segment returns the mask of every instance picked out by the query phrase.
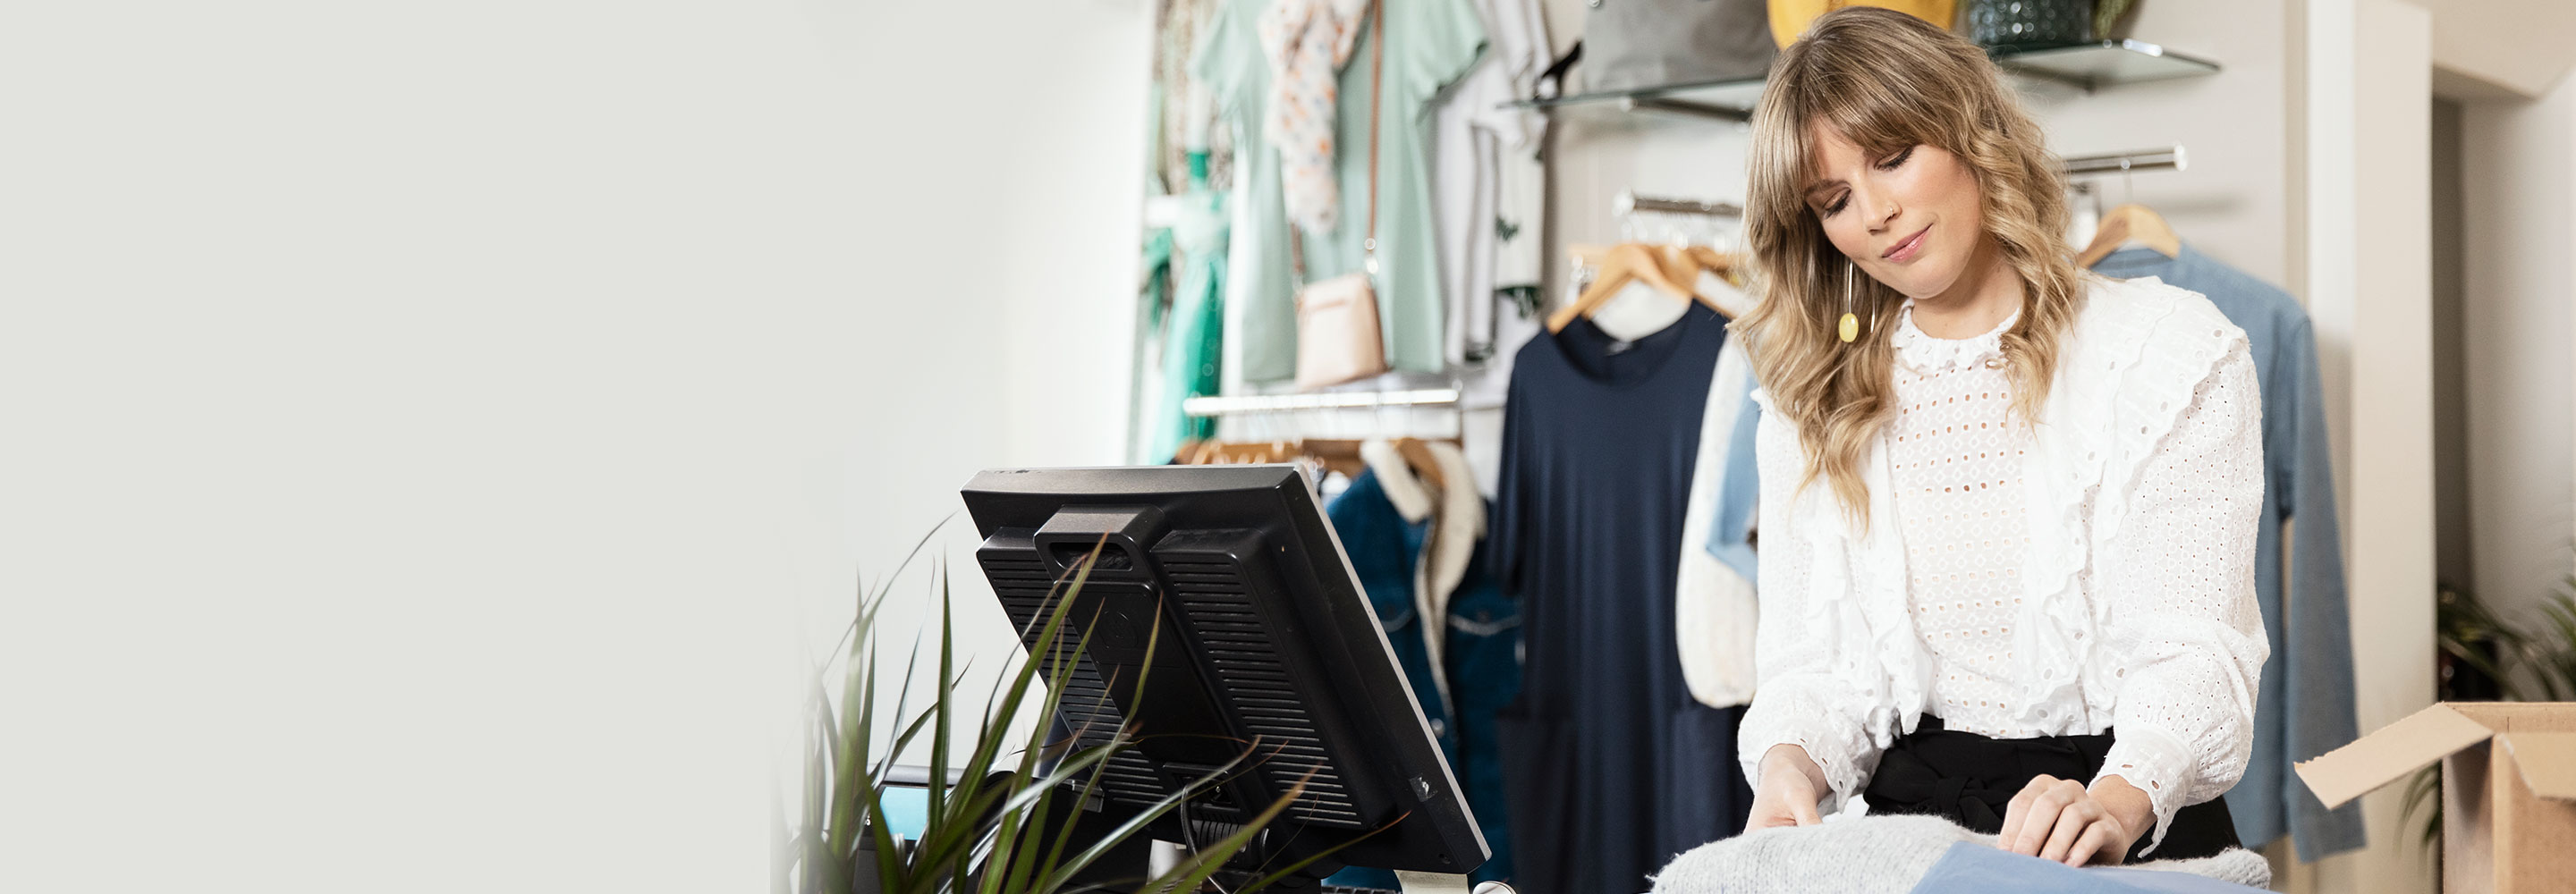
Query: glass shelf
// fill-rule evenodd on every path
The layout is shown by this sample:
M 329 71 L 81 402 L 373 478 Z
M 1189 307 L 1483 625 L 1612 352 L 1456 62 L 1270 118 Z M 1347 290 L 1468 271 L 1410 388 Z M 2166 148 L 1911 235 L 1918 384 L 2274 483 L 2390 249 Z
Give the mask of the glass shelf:
M 1994 47 L 1987 52 L 2007 72 L 2076 87 L 2088 92 L 2110 85 L 2213 74 L 2221 70 L 2218 64 L 2166 49 L 2160 45 L 2125 39 L 2070 44 Z M 1663 85 L 1626 90 L 1586 92 L 1551 98 L 1520 100 L 1506 105 L 1552 112 L 1575 111 L 1650 112 L 1739 121 L 1746 120 L 1763 91 L 1764 79 L 1753 78 Z
M 2059 46 L 1990 48 L 1989 56 L 2008 71 L 2074 84 L 2090 91 L 2111 85 L 2215 74 L 2221 70 L 2219 64 L 2173 51 L 2157 44 L 2125 39 Z

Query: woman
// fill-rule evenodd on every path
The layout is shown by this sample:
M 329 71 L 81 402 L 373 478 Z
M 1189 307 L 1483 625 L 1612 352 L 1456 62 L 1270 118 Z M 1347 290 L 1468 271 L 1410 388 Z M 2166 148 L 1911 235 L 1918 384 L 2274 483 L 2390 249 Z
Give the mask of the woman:
M 2077 269 L 2068 257 L 2062 172 L 2034 125 L 1978 48 L 1918 18 L 1857 6 L 1827 14 L 1779 57 L 1753 123 L 1747 236 L 1768 296 L 1744 321 L 1761 387 L 1759 691 L 1740 728 L 1741 763 L 1757 789 L 1750 826 L 1805 825 L 1857 798 L 1868 812 L 1934 813 L 1994 834 L 2003 848 L 2073 864 L 2117 862 L 2153 848 L 2160 857 L 2205 856 L 2237 842 L 2221 801 L 2248 761 L 2257 677 L 2268 650 L 2254 596 L 2251 562 L 2261 484 L 2258 391 L 2245 336 L 2201 296 L 2148 279 L 2120 283 Z

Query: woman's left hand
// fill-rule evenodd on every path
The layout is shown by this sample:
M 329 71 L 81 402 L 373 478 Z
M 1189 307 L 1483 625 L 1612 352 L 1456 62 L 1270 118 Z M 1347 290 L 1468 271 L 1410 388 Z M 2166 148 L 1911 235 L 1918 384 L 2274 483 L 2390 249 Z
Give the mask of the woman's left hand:
M 2010 851 L 2076 866 L 2119 863 L 2152 819 L 2152 803 L 2145 793 L 2115 776 L 2103 778 L 2092 791 L 2075 781 L 2040 774 L 2009 802 L 1997 846 Z

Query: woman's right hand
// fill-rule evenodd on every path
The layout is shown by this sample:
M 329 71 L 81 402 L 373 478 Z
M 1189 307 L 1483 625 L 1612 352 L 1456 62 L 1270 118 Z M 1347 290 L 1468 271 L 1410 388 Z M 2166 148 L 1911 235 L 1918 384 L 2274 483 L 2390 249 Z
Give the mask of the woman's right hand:
M 1765 755 L 1759 767 L 1760 775 L 1746 830 L 1786 826 L 1814 825 L 1820 822 L 1817 805 L 1825 785 L 1821 770 L 1799 745 L 1782 744 L 1775 746 Z

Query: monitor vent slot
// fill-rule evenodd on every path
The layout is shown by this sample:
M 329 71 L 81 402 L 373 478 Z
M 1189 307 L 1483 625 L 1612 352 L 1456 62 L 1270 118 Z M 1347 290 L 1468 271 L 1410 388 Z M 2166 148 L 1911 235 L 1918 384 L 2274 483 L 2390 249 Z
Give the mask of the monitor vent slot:
M 1059 715 L 1083 748 L 1106 746 L 1125 720 L 1093 664 L 1078 652 L 1081 626 L 1069 613 L 1053 654 L 1041 666 L 1040 673 L 1052 675 L 1064 660 L 1072 660 L 1071 672 L 1059 701 Z M 1040 614 L 1056 607 L 1049 597 L 1056 582 L 1040 559 L 1007 557 L 981 556 L 988 577 L 1015 630 L 1019 630 L 1025 647 L 1035 654 L 1046 618 Z M 1132 748 L 1115 753 L 1102 768 L 1099 792 L 1105 799 L 1141 807 L 1153 805 L 1167 794 L 1149 762 Z
M 1193 556 L 1158 550 L 1156 559 L 1177 600 L 1196 631 L 1202 659 L 1216 670 L 1219 684 L 1250 733 L 1257 736 L 1259 770 L 1276 792 L 1285 792 L 1303 780 L 1306 794 L 1288 809 L 1287 815 L 1313 824 L 1349 828 L 1365 828 L 1362 818 L 1293 685 L 1284 663 L 1250 599 L 1239 564 L 1225 556 Z

